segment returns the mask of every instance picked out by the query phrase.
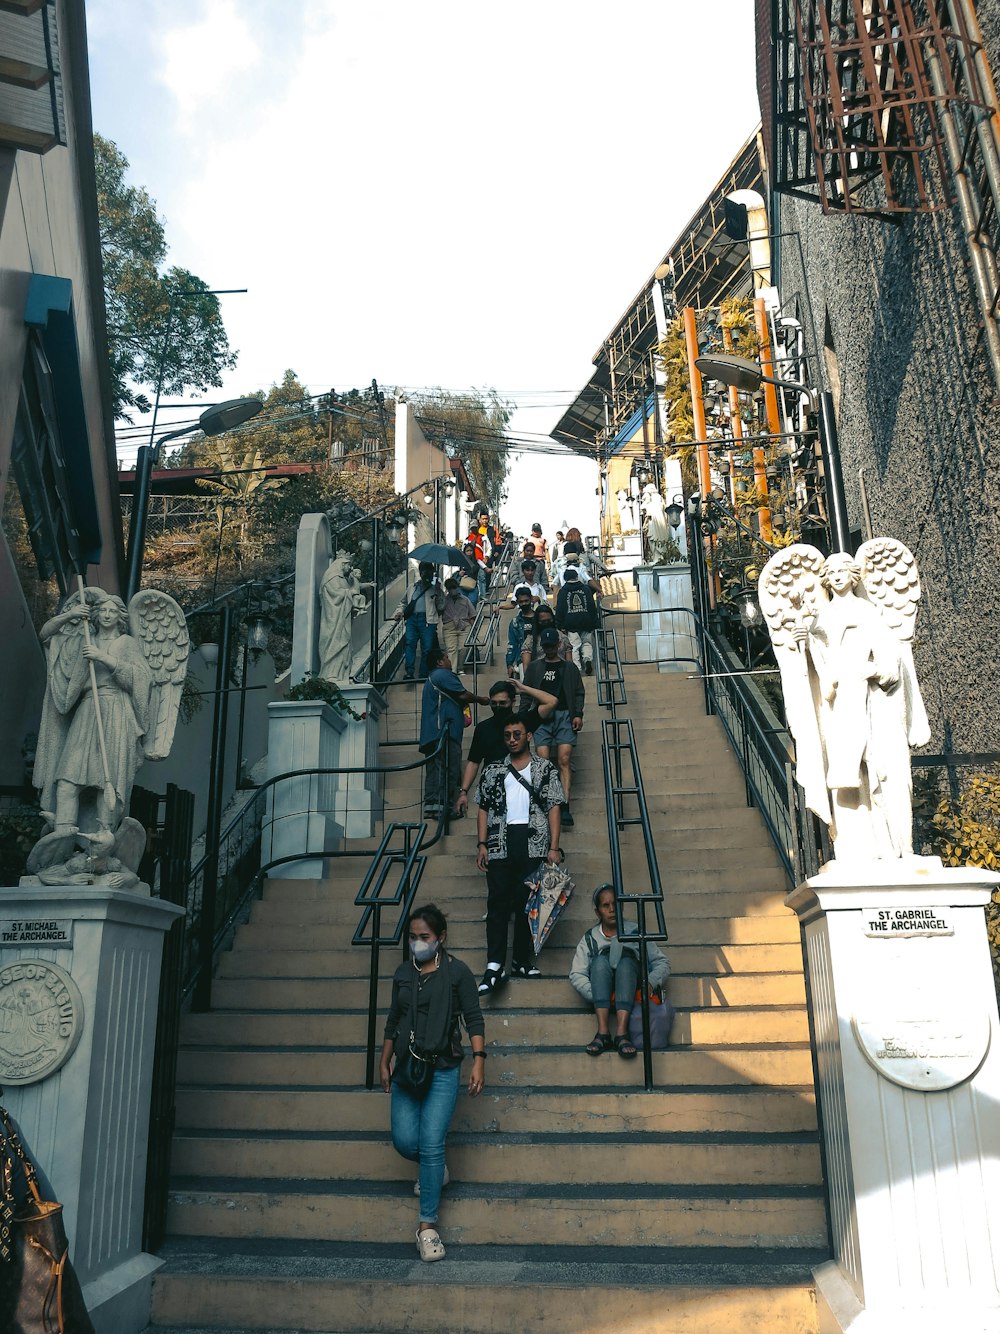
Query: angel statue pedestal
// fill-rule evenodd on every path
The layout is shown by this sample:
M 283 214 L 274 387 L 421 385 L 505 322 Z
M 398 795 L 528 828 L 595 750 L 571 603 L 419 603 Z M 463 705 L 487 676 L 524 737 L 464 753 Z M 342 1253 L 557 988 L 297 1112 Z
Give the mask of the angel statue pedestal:
M 164 936 L 184 910 L 178 906 L 128 890 L 76 884 L 0 889 L 0 1077 L 4 1104 L 19 1123 L 29 1149 L 63 1207 L 72 1260 L 82 1283 L 85 1300 L 98 1334 L 137 1334 L 149 1324 L 152 1277 L 163 1261 L 141 1249 L 153 1052 Z
M 938 859 L 913 856 L 911 750 L 931 737 L 910 648 L 921 593 L 913 554 L 896 539 L 879 538 L 826 558 L 813 547 L 796 543 L 772 555 L 761 572 L 758 593 L 780 671 L 786 716 L 796 744 L 796 776 L 808 807 L 829 827 L 835 857 L 786 899 L 802 923 L 834 1259 L 815 1271 L 820 1331 L 994 1331 L 1000 1329 L 1000 1052 L 997 1005 L 983 911 L 1000 876 L 977 869 L 944 869 Z
M 936 858 L 914 858 L 908 863 L 884 861 L 846 868 L 834 860 L 786 899 L 801 921 L 809 984 L 810 1011 L 834 1259 L 814 1271 L 821 1334 L 914 1331 L 995 1331 L 1000 1329 L 1000 1025 L 983 909 L 1000 877 L 980 869 L 943 869 Z
M 73 1260 L 99 1334 L 136 1334 L 148 1324 L 152 1275 L 161 1262 L 141 1250 L 150 1093 L 163 937 L 183 909 L 152 898 L 136 873 L 147 842 L 144 828 L 127 814 L 135 772 L 144 759 L 165 759 L 171 748 L 190 649 L 184 614 L 172 597 L 155 590 L 141 590 L 126 604 L 99 588 L 85 588 L 83 579 L 41 631 L 47 674 L 33 775 L 47 828 L 30 853 L 20 887 L 0 890 L 0 1079 L 6 1103 L 63 1206 Z

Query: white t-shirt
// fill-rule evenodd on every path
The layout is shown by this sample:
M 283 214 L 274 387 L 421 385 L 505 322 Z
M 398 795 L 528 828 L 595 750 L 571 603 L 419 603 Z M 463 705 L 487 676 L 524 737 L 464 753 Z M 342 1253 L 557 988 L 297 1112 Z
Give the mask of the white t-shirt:
M 530 793 L 512 773 L 508 773 L 505 778 L 506 816 L 506 824 L 511 825 L 528 825 L 530 812 Z M 529 777 L 524 780 L 530 783 L 530 768 Z

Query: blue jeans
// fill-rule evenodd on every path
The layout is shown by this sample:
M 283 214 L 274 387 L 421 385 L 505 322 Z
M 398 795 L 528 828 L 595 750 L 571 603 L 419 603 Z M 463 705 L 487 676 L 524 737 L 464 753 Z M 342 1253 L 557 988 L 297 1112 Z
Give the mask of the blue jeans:
M 591 960 L 589 972 L 595 1009 L 610 1009 L 612 989 L 615 993 L 616 1011 L 624 1010 L 631 1011 L 634 1001 L 638 976 L 638 961 L 632 954 L 625 951 L 616 969 L 612 971 L 608 954 L 600 954 Z
M 419 1162 L 420 1206 L 420 1222 L 436 1223 L 445 1167 L 445 1147 L 447 1135 L 459 1092 L 460 1067 L 434 1070 L 431 1088 L 423 1101 L 416 1100 L 393 1084 L 391 1094 L 391 1129 L 394 1148 L 405 1159 Z
M 405 621 L 404 673 L 413 676 L 415 669 L 417 647 L 418 641 L 421 646 L 421 666 L 426 676 L 426 658 L 436 640 L 436 625 L 428 625 L 425 612 L 415 612 Z

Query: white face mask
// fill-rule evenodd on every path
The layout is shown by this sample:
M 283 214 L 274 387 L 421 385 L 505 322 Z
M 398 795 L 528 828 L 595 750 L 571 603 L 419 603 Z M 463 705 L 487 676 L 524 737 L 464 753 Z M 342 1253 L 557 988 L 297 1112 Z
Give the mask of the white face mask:
M 437 940 L 426 941 L 420 940 L 410 940 L 409 947 L 412 959 L 415 963 L 420 964 L 428 962 L 433 958 L 437 951 L 439 943 Z

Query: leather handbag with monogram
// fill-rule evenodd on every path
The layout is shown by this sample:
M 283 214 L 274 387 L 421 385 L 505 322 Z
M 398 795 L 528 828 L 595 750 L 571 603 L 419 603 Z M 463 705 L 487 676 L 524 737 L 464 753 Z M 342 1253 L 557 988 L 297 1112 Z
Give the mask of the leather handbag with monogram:
M 34 1166 L 27 1157 L 8 1112 L 0 1105 L 0 1154 L 2 1158 L 2 1197 L 0 1201 L 0 1329 L 5 1334 L 94 1334 L 94 1327 L 86 1311 L 80 1283 L 70 1263 L 61 1203 L 42 1198 Z M 27 1185 L 27 1193 L 21 1203 L 16 1202 L 13 1182 L 15 1157 L 19 1160 Z

